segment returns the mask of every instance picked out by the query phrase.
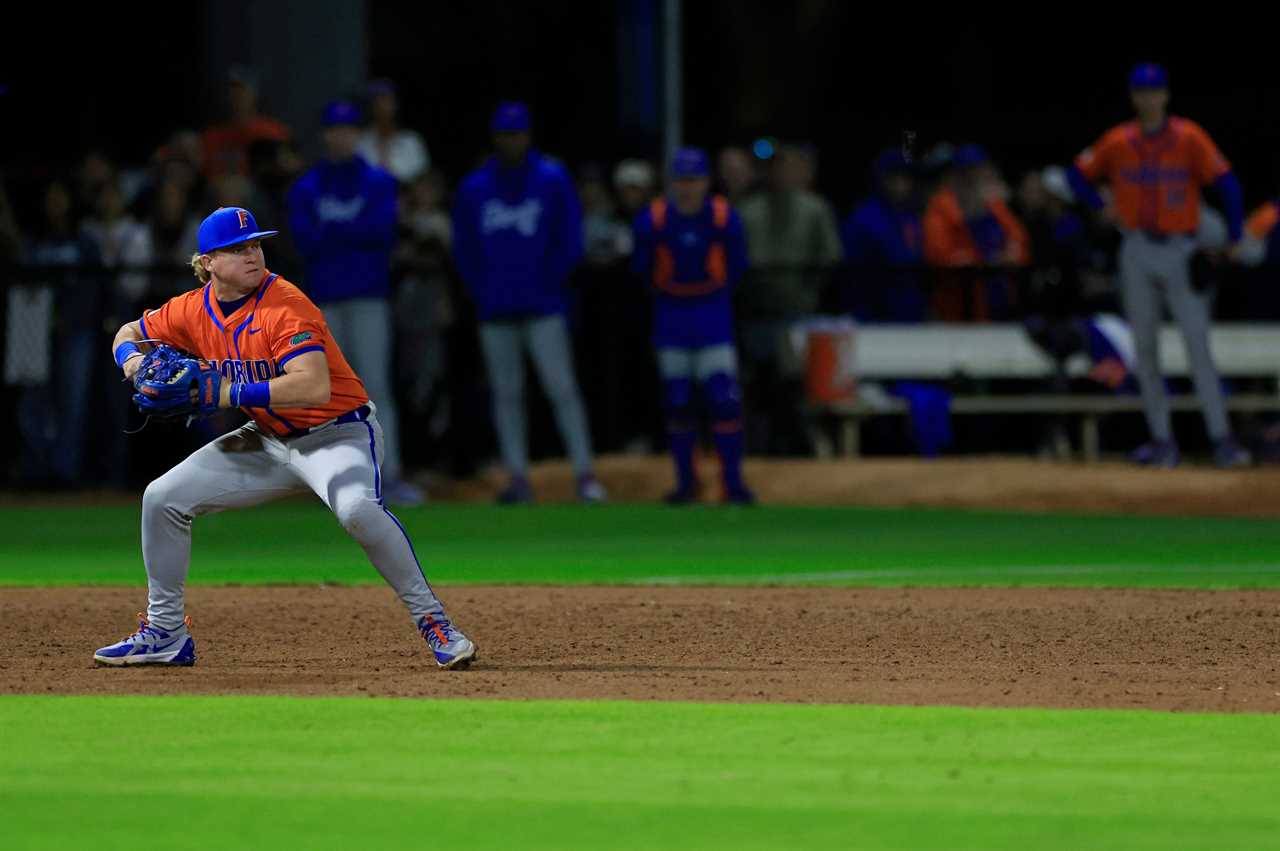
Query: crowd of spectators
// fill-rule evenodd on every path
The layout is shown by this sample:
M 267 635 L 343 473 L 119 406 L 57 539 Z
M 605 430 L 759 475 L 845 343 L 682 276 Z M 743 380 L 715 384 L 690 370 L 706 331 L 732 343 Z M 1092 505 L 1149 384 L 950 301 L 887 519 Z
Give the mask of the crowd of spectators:
M 458 272 L 472 250 L 450 218 L 460 196 L 417 132 L 399 126 L 396 86 L 383 79 L 370 84 L 362 99 L 334 102 L 324 116 L 324 157 L 309 164 L 290 128 L 260 111 L 254 74 L 240 67 L 226 81 L 226 119 L 202 131 L 175 131 L 142 166 L 113 162 L 100 151 L 87 151 L 75 172 L 46 180 L 21 221 L 0 185 L 0 261 L 13 272 L 5 306 L 5 374 L 20 444 L 9 478 L 30 485 L 136 484 L 124 430 L 135 425 L 125 394 L 90 392 L 112 375 L 102 336 L 148 307 L 194 286 L 187 268 L 201 217 L 218 206 L 243 206 L 283 235 L 267 247 L 269 268 L 300 284 L 324 310 L 337 338 L 377 401 L 389 433 L 388 479 L 398 483 L 402 466 L 466 475 L 494 456 L 492 417 L 479 367 L 498 345 L 476 333 L 487 317 Z M 818 152 L 806 143 L 783 143 L 753 150 L 732 145 L 715 153 L 715 187 L 739 212 L 745 231 L 751 271 L 735 297 L 749 453 L 799 454 L 811 450 L 803 412 L 803 354 L 789 328 L 814 314 L 838 314 L 863 322 L 978 322 L 1070 317 L 1113 305 L 1114 233 L 1099 226 L 1076 202 L 1062 168 L 1029 169 L 1014 183 L 979 145 L 939 145 L 928 151 L 886 149 L 868 166 L 867 193 L 842 217 L 820 192 Z M 579 253 L 565 257 L 567 326 L 596 451 L 653 451 L 664 441 L 657 373 L 649 340 L 650 295 L 629 271 L 633 219 L 664 191 L 662 171 L 649 160 L 631 157 L 615 164 L 585 163 L 573 169 Z M 572 398 L 543 372 L 553 405 L 536 410 L 529 437 L 539 446 L 554 445 L 548 423 L 557 422 L 566 443 L 574 443 Z M 1255 263 L 1277 263 L 1273 206 L 1254 216 Z M 579 474 L 590 476 L 589 462 L 578 448 Z M 87 463 L 98 443 L 103 463 Z M 518 228 L 521 211 L 505 211 Z

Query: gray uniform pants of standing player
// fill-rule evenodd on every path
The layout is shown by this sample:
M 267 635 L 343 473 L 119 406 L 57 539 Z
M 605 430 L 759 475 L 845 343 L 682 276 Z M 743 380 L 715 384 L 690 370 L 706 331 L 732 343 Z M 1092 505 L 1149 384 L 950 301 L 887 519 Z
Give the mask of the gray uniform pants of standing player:
M 1165 303 L 1183 333 L 1189 367 L 1210 438 L 1219 441 L 1229 436 L 1230 430 L 1219 376 L 1213 361 L 1209 341 L 1212 307 L 1212 292 L 1195 292 L 1191 285 L 1189 261 L 1197 246 L 1193 236 L 1170 236 L 1160 241 L 1141 232 L 1127 232 L 1118 253 L 1123 305 L 1134 338 L 1136 370 L 1150 432 L 1154 441 L 1172 440 L 1170 411 L 1159 366 L 1158 333 Z
M 386 436 L 386 453 L 382 467 L 387 481 L 396 482 L 401 478 L 402 468 L 398 428 L 399 420 L 391 379 L 392 365 L 393 324 L 390 301 L 377 298 L 358 298 L 323 304 L 322 311 L 329 329 L 355 373 L 360 377 L 371 400 L 377 404 Z
M 524 370 L 523 353 L 527 348 L 552 406 L 560 433 L 576 473 L 581 477 L 592 471 L 592 454 L 588 424 L 575 376 L 567 327 L 563 316 L 553 315 L 528 319 L 481 323 L 480 337 L 492 388 L 494 414 L 503 461 L 512 477 L 525 477 L 528 465 L 524 388 Z
M 184 589 L 190 561 L 193 518 L 233 508 L 247 507 L 308 490 L 317 494 L 336 516 L 340 524 L 360 544 L 379 573 L 394 589 L 416 623 L 428 613 L 438 617 L 444 610 L 427 581 L 408 538 L 398 520 L 382 505 L 379 463 L 384 448 L 382 432 L 375 413 L 365 421 L 326 425 L 294 438 L 276 438 L 252 422 L 202 447 L 148 486 L 143 497 L 142 546 L 149 586 L 148 622 L 166 631 L 180 628 L 184 614 Z

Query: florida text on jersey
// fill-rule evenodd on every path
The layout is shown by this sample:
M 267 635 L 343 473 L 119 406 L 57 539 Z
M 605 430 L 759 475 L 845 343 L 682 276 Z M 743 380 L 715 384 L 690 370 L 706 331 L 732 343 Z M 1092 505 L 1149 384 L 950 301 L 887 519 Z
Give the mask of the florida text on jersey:
M 368 402 L 367 392 L 335 343 L 320 310 L 296 286 L 275 274 L 266 273 L 256 291 L 225 316 L 209 284 L 171 299 L 160 308 L 145 312 L 140 321 L 143 337 L 176 345 L 214 363 L 224 377 L 237 381 L 265 381 L 283 374 L 289 361 L 308 352 L 323 351 L 330 371 L 331 393 L 329 402 L 321 406 L 280 410 L 272 408 L 245 408 L 246 413 L 268 432 L 282 437 L 344 414 Z

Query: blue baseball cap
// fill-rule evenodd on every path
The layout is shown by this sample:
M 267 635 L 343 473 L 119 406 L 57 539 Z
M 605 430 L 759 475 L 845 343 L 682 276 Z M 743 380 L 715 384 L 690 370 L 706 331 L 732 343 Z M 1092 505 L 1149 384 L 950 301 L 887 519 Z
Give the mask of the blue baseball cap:
M 1168 87 L 1168 78 L 1165 69 L 1160 65 L 1153 63 L 1143 63 L 1136 66 L 1131 70 L 1128 79 L 1130 89 L 1162 89 Z
M 322 119 L 322 127 L 359 125 L 361 121 L 360 109 L 353 103 L 345 100 L 336 100 L 331 102 L 326 106 Z
M 677 150 L 673 156 L 670 167 L 670 173 L 673 178 L 696 178 L 709 176 L 710 171 L 708 157 L 702 149 L 694 147 L 684 147 Z
M 238 207 L 224 207 L 216 210 L 203 220 L 198 230 L 198 246 L 200 253 L 205 254 L 250 240 L 264 238 L 276 235 L 278 231 L 260 231 L 254 217 L 248 210 Z
M 530 113 L 528 107 L 522 102 L 508 101 L 498 105 L 492 117 L 491 124 L 491 130 L 498 132 L 521 132 L 530 130 Z

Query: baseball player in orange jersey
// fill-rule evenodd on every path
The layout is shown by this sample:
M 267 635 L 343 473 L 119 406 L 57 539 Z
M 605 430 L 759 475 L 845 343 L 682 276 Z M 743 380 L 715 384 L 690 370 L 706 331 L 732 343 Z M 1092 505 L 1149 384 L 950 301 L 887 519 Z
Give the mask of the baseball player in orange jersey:
M 310 489 L 328 506 L 402 600 L 442 668 L 466 667 L 476 656 L 476 645 L 453 626 L 425 577 L 404 528 L 384 505 L 381 489 L 382 430 L 364 388 L 332 338 L 321 311 L 294 285 L 267 270 L 260 241 L 277 231 L 261 231 L 249 211 L 235 207 L 216 210 L 201 224 L 193 269 L 204 286 L 174 298 L 119 329 L 113 344 L 117 362 L 131 380 L 143 361 L 140 341 L 164 342 L 208 360 L 217 372 L 218 408 L 240 407 L 253 421 L 202 447 L 147 487 L 142 506 L 142 550 L 148 579 L 149 605 L 137 632 L 96 652 L 95 659 L 104 664 L 192 664 L 196 658 L 183 603 L 194 517 L 231 508 L 247 507 Z
M 1172 437 L 1169 408 L 1159 368 L 1157 337 L 1164 302 L 1182 330 L 1192 377 L 1214 448 L 1214 462 L 1222 467 L 1248 466 L 1252 458 L 1231 436 L 1220 379 L 1213 362 L 1209 342 L 1213 292 L 1194 289 L 1188 263 L 1196 250 L 1201 186 L 1212 185 L 1219 191 L 1226 216 L 1232 257 L 1238 255 L 1243 215 L 1242 192 L 1229 164 L 1207 133 L 1191 120 L 1166 114 L 1169 92 L 1166 71 L 1156 64 L 1141 64 L 1129 76 L 1130 96 L 1137 118 L 1114 127 L 1078 157 L 1067 173 L 1075 193 L 1123 231 L 1119 262 L 1122 301 L 1135 343 L 1135 367 L 1152 440 L 1134 453 L 1135 462 L 1169 468 L 1179 463 L 1178 449 Z M 1114 200 L 1108 207 L 1090 184 L 1102 179 L 1110 184 Z

